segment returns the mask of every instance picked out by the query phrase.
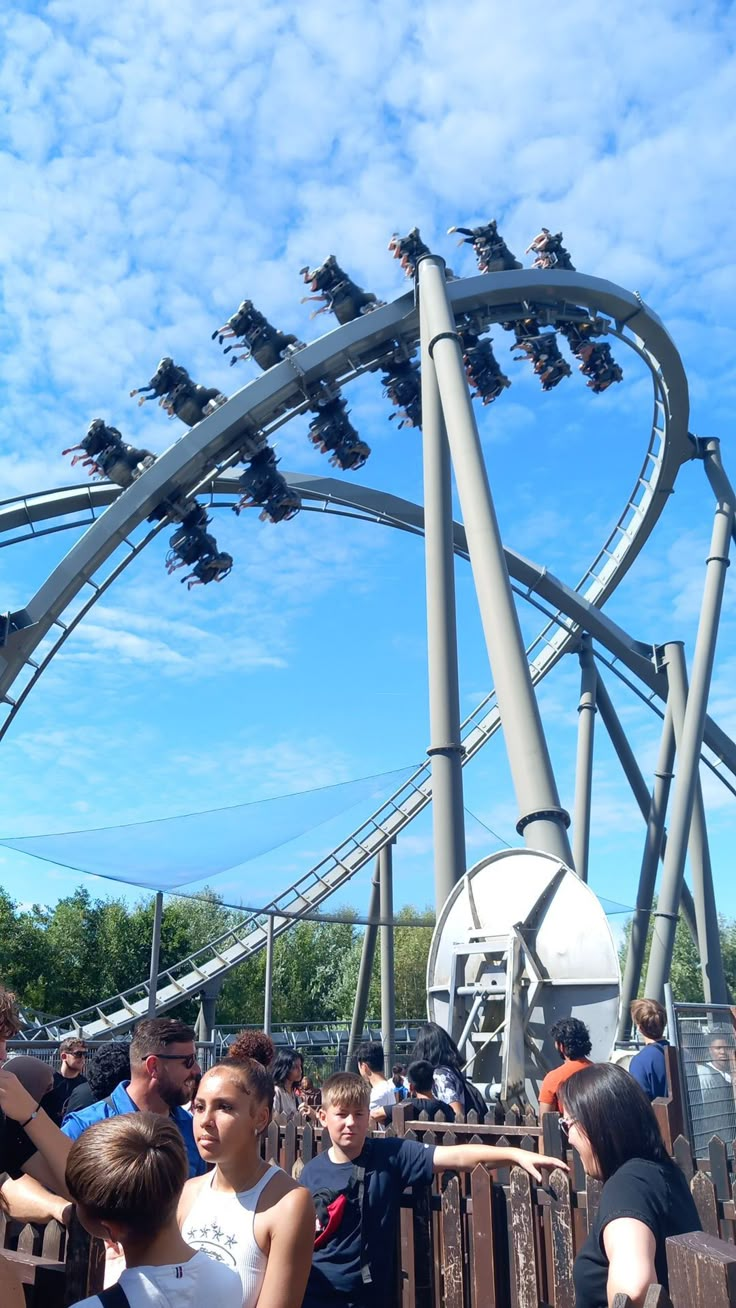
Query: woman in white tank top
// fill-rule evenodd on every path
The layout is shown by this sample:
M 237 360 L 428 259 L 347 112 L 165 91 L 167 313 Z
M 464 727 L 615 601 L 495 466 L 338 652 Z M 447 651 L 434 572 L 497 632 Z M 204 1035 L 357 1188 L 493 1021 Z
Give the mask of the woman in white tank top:
M 214 1171 L 186 1183 L 179 1208 L 179 1223 L 186 1242 L 239 1272 L 243 1288 L 243 1308 L 300 1308 L 311 1264 L 316 1216 L 310 1195 L 282 1170 L 261 1160 L 258 1140 L 270 1121 L 274 1090 L 269 1072 L 253 1059 L 229 1059 L 211 1069 L 202 1079 L 192 1106 L 195 1142 L 203 1159 L 215 1165 Z

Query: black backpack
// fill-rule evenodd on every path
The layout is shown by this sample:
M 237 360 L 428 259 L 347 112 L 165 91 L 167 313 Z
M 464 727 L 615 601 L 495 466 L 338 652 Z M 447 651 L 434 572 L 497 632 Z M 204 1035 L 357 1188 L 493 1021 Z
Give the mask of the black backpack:
M 117 1283 L 98 1293 L 97 1297 L 104 1308 L 130 1308 L 129 1300 L 122 1287 Z
M 488 1110 L 488 1106 L 478 1090 L 470 1081 L 464 1080 L 464 1110 L 466 1115 L 471 1111 L 475 1111 L 478 1116 L 479 1123 L 483 1122 Z

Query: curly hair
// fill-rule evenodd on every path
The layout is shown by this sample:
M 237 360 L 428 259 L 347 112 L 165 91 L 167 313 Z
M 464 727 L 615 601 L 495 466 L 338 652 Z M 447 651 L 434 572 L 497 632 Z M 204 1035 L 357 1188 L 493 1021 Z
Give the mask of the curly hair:
M 590 1053 L 592 1046 L 587 1026 L 580 1019 L 572 1018 L 564 1018 L 559 1020 L 550 1028 L 549 1035 L 553 1041 L 561 1046 L 566 1058 L 573 1060 L 583 1058 Z
M 273 1061 L 275 1052 L 273 1042 L 265 1032 L 245 1030 L 238 1034 L 228 1047 L 228 1058 L 240 1061 L 252 1059 L 267 1069 Z
M 130 1044 L 124 1041 L 115 1041 L 102 1044 L 95 1048 L 88 1060 L 85 1074 L 95 1101 L 107 1098 L 121 1081 L 130 1080 Z

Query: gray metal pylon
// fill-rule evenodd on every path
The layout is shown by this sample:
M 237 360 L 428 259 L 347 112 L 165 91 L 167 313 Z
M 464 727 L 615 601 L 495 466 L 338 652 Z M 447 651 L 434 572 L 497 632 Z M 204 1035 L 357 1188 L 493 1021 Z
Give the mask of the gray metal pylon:
M 561 808 L 511 588 L 463 361 L 461 344 L 447 294 L 444 260 L 431 254 L 420 259 L 417 271 L 424 337 L 422 343 L 434 361 L 469 554 L 513 782 L 520 813 L 517 829 L 529 846 L 550 853 L 570 865 L 573 859 L 567 835 L 569 815 Z
M 427 348 L 427 331 L 422 328 L 421 375 L 424 519 L 430 742 L 428 753 L 431 759 L 435 902 L 438 913 L 466 868 L 460 712 L 454 567 L 453 515 L 450 453 L 434 364 Z
M 274 914 L 269 914 L 266 927 L 266 949 L 264 983 L 264 1008 L 263 1029 L 270 1037 L 272 1030 L 273 967 L 274 955 Z
M 393 842 L 389 842 L 381 850 L 378 856 L 379 872 L 381 926 L 380 931 L 381 995 L 381 1024 L 384 1054 L 385 1075 L 390 1076 L 395 1056 L 395 1027 L 396 1023 L 395 998 L 394 949 L 393 902 Z
M 687 845 L 694 805 L 699 762 L 725 579 L 734 520 L 733 492 L 720 464 L 719 442 L 712 440 L 703 444 L 706 469 L 718 497 L 708 558 L 690 684 L 678 752 L 678 762 L 662 881 L 657 910 L 657 919 L 662 927 L 654 932 L 647 976 L 647 992 L 650 997 L 662 1000 L 671 965 L 677 913 L 683 879 Z
M 649 787 L 639 767 L 628 740 L 619 720 L 599 671 L 598 670 L 597 691 L 597 704 L 602 720 L 611 740 L 640 811 L 645 822 L 649 821 L 651 798 Z M 693 940 L 697 946 L 697 932 L 694 903 L 687 885 L 683 881 L 680 910 Z M 666 832 L 663 836 L 661 858 L 663 858 L 666 847 Z
M 584 882 L 588 882 L 588 869 L 592 792 L 593 760 L 596 705 L 596 686 L 597 676 L 591 638 L 588 634 L 583 634 L 579 651 L 581 674 L 580 698 L 578 708 L 578 728 L 573 826 L 573 851 L 574 869 Z
M 152 934 L 150 972 L 147 1013 L 149 1019 L 156 1016 L 157 983 L 159 968 L 163 908 L 163 892 L 156 892 L 154 906 L 154 916 Z
M 368 911 L 368 921 L 373 924 L 366 926 L 364 935 L 346 1058 L 346 1070 L 356 1070 L 353 1066 L 355 1051 L 360 1042 L 365 1023 L 378 929 L 377 922 L 380 916 L 380 884 L 379 861 L 377 857 L 371 887 L 371 894 Z
M 658 866 L 664 839 L 666 813 L 675 755 L 675 740 L 671 702 L 668 698 L 656 767 L 639 878 L 635 910 L 632 921 L 621 992 L 621 1006 L 617 1036 L 618 1041 L 627 1039 L 631 1029 L 630 1004 L 637 997 L 645 954 Z
M 701 781 L 697 773 L 688 845 L 697 932 L 697 939 L 705 1003 L 727 1004 L 729 999 L 722 958 L 717 908 L 716 907 Z M 670 687 L 668 705 L 671 701 L 675 739 L 678 746 L 682 736 L 688 696 L 687 671 L 682 643 L 674 642 L 664 650 Z

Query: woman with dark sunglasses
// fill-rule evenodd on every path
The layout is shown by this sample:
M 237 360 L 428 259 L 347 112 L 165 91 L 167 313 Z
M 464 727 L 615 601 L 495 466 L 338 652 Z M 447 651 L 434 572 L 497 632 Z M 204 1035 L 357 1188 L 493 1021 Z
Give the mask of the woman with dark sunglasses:
M 641 1088 L 624 1068 L 610 1064 L 594 1064 L 573 1075 L 558 1088 L 564 1115 L 559 1123 L 562 1131 L 579 1154 L 587 1174 L 604 1182 L 597 1216 L 574 1265 L 576 1308 L 610 1308 L 617 1293 L 627 1294 L 635 1308 L 642 1306 L 650 1284 L 668 1285 L 665 1245 L 666 1237 L 701 1230 L 698 1214 L 683 1173 L 666 1152 L 651 1104 Z

